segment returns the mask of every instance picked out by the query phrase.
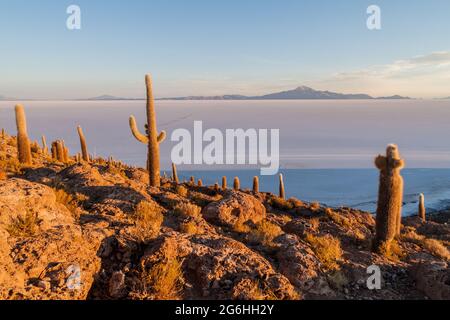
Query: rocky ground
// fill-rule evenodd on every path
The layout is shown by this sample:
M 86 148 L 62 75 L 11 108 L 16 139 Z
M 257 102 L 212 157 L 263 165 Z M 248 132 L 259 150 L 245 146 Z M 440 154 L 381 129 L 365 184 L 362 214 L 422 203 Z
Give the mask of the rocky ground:
M 393 254 L 387 258 L 370 252 L 371 241 L 374 236 L 374 219 L 371 214 L 348 208 L 327 208 L 315 203 L 306 203 L 296 199 L 283 200 L 272 194 L 264 193 L 254 194 L 249 190 L 233 191 L 183 183 L 178 185 L 169 179 L 163 179 L 162 188 L 148 188 L 148 176 L 144 169 L 129 167 L 116 162 L 98 159 L 92 163 L 56 163 L 37 146 L 33 146 L 34 165 L 24 169 L 18 165 L 14 138 L 6 135 L 0 141 L 0 299 L 450 299 L 450 272 L 448 268 L 450 239 L 449 212 L 430 217 L 425 223 L 414 217 L 403 219 L 402 235 L 396 240 Z M 380 266 L 382 276 L 381 290 L 367 289 L 367 268 L 372 265 Z

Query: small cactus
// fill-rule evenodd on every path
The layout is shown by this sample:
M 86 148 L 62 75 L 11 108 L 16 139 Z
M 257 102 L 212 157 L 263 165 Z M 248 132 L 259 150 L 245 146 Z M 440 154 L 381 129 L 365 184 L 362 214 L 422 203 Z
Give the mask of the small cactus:
M 64 162 L 64 148 L 63 144 L 61 140 L 57 140 L 59 141 L 56 141 L 56 149 L 57 161 L 62 162 Z
M 197 185 L 197 186 L 202 187 L 203 185 L 203 183 L 201 179 L 199 179 Z
M 279 174 L 279 197 L 283 199 L 285 199 L 285 190 L 283 176 L 282 174 Z
M 56 161 L 57 159 L 57 149 L 56 142 L 53 142 L 51 145 L 51 152 L 52 160 Z
M 379 155 L 375 160 L 375 165 L 380 171 L 378 199 L 376 217 L 376 237 L 374 243 L 374 251 L 381 253 L 388 253 L 390 250 L 390 245 L 395 236 L 400 235 L 401 221 L 401 214 L 403 195 L 403 179 L 399 172 L 404 166 L 404 162 L 400 157 L 398 147 L 392 144 L 387 147 L 386 156 Z
M 234 180 L 233 184 L 233 188 L 235 191 L 239 191 L 240 189 L 240 181 L 238 177 L 235 177 Z
M 15 106 L 15 110 L 17 130 L 17 144 L 19 163 L 27 165 L 32 165 L 32 159 L 30 143 L 28 136 L 27 129 L 26 118 L 24 108 L 22 105 L 19 104 Z
M 255 193 L 259 193 L 259 180 L 258 176 L 254 176 L 253 181 L 253 192 Z
M 146 105 L 147 117 L 147 124 L 146 128 L 147 136 L 140 133 L 136 125 L 136 122 L 134 116 L 130 116 L 129 123 L 132 133 L 137 140 L 148 145 L 147 164 L 149 175 L 150 186 L 156 187 L 160 187 L 160 164 L 159 143 L 163 142 L 166 136 L 166 134 L 163 130 L 158 136 L 156 124 L 156 114 L 154 106 L 154 101 L 152 89 L 152 83 L 150 75 L 146 75 L 145 79 L 146 83 L 147 101 Z
M 64 140 L 61 141 L 63 150 L 63 156 L 62 160 L 64 163 L 68 163 L 69 161 L 69 152 L 68 148 L 65 144 Z
M 79 136 L 81 148 L 82 156 L 83 161 L 89 162 L 89 155 L 88 151 L 85 137 L 82 129 L 81 126 L 77 126 L 77 131 Z
M 42 142 L 42 149 L 44 154 L 47 155 L 48 155 L 48 149 L 46 141 L 46 138 L 43 134 L 41 138 Z
M 419 198 L 418 215 L 423 222 L 427 221 L 426 220 L 426 211 L 424 201 L 424 194 L 420 194 Z
M 177 168 L 175 163 L 172 163 L 172 177 L 173 181 L 177 184 L 179 184 L 179 181 L 177 172 Z
M 222 190 L 226 190 L 227 188 L 227 178 L 228 177 L 224 176 L 222 178 Z
M 196 177 L 192 176 L 190 178 L 189 184 L 193 186 L 194 184 L 195 186 L 195 178 Z
M 218 182 L 217 181 L 214 185 L 214 189 L 217 193 L 220 189 L 220 187 Z

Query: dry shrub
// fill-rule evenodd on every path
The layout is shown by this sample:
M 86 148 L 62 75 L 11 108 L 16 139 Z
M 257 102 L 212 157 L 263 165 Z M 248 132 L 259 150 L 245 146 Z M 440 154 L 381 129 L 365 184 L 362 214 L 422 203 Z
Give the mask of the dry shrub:
M 406 231 L 406 233 L 402 235 L 402 240 L 414 243 L 418 245 L 429 252 L 433 255 L 446 260 L 450 260 L 450 253 L 448 249 L 442 244 L 442 242 L 436 239 L 430 239 L 418 234 L 414 230 L 410 229 Z
M 12 147 L 17 147 L 17 138 L 13 137 L 7 141 L 7 144 Z
M 288 215 L 280 215 L 279 217 L 281 222 L 284 224 L 288 223 L 292 221 L 292 217 Z
M 269 205 L 276 209 L 278 209 L 283 211 L 287 211 L 292 210 L 295 206 L 293 202 L 291 199 L 287 200 L 284 199 L 279 197 L 273 197 L 268 200 Z
M 37 142 L 33 142 L 31 143 L 30 144 L 30 148 L 32 153 L 40 153 L 41 151 L 41 149 L 38 143 Z
M 309 222 L 311 230 L 316 231 L 318 231 L 320 226 L 320 218 L 314 217 L 316 218 L 313 218 L 309 219 Z
M 335 271 L 328 274 L 327 277 L 328 281 L 331 285 L 332 287 L 336 289 L 341 290 L 346 286 L 348 285 L 350 281 L 342 270 L 336 270 Z
M 126 174 L 123 168 L 122 168 L 110 163 L 108 163 L 106 168 L 107 172 L 113 175 L 118 175 L 124 178 L 127 178 Z
M 21 172 L 21 166 L 17 158 L 10 158 L 2 157 L 0 160 L 0 166 L 4 171 L 13 173 L 14 174 L 20 174 Z
M 156 204 L 151 202 L 145 201 L 141 201 L 137 206 L 135 212 L 134 219 L 135 217 L 135 226 L 137 235 L 143 243 L 148 240 L 152 239 L 158 236 L 164 217 L 162 213 L 162 209 Z
M 188 195 L 188 190 L 185 186 L 181 185 L 177 185 L 175 188 L 176 193 L 182 197 L 187 197 Z
M 256 279 L 250 279 L 246 278 L 241 280 L 238 284 L 233 287 L 232 291 L 232 295 L 233 299 L 242 300 L 252 300 L 256 301 L 273 300 L 280 300 L 276 293 L 269 287 L 263 283 Z M 262 285 L 265 288 L 261 288 Z
M 199 234 L 200 232 L 199 228 L 195 221 L 191 221 L 184 222 L 180 224 L 180 230 L 183 234 L 184 233 L 191 235 Z
M 62 189 L 55 189 L 56 202 L 60 204 L 65 206 L 72 214 L 75 218 L 78 218 L 77 209 L 77 201 L 69 194 L 64 190 Z
M 12 221 L 7 227 L 6 229 L 11 236 L 16 237 L 33 237 L 37 232 L 38 227 L 41 221 L 38 217 L 38 214 L 28 210 L 25 216 L 19 216 L 15 217 Z
M 170 300 L 179 299 L 179 295 L 182 288 L 183 282 L 182 262 L 176 258 L 163 259 L 164 260 L 154 264 L 151 269 L 143 273 L 143 280 L 147 291 L 151 290 L 154 294 L 157 300 Z
M 305 234 L 305 240 L 311 245 L 312 249 L 318 258 L 323 264 L 326 268 L 331 270 L 338 269 L 337 261 L 341 259 L 343 252 L 341 248 L 340 240 L 330 235 L 321 236 L 317 236 L 307 233 Z
M 234 231 L 238 233 L 249 233 L 251 229 L 248 225 L 240 221 L 237 221 L 233 226 L 233 231 Z
M 0 170 L 0 181 L 5 180 L 7 180 L 8 177 L 5 171 L 1 169 Z
M 450 260 L 450 253 L 449 251 L 439 240 L 435 239 L 423 239 L 422 244 L 423 248 L 427 250 L 434 255 L 441 258 L 445 260 Z
M 351 229 L 353 225 L 351 220 L 350 219 L 339 214 L 328 208 L 325 211 L 326 215 L 335 223 L 345 228 L 350 229 Z
M 180 215 L 184 217 L 191 217 L 196 218 L 200 217 L 202 208 L 198 206 L 197 205 L 185 202 L 183 202 L 177 204 L 174 209 L 174 213 Z
M 273 240 L 277 237 L 283 233 L 283 232 L 279 226 L 266 220 L 263 220 L 257 224 L 255 228 L 251 230 L 249 236 L 250 240 L 255 242 L 260 243 L 266 246 L 270 246 L 273 244 Z

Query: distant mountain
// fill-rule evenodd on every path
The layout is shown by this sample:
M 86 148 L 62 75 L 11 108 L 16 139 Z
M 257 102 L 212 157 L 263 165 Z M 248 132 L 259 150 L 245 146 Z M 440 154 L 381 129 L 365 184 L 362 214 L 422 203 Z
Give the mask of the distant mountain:
M 295 89 L 259 96 L 228 95 L 218 96 L 190 96 L 186 97 L 164 98 L 158 100 L 304 100 L 308 99 L 315 100 L 329 100 L 334 99 L 338 100 L 351 99 L 409 99 L 408 97 L 404 97 L 397 95 L 389 97 L 385 97 L 375 98 L 366 94 L 345 94 L 326 91 L 319 91 L 305 86 L 301 86 Z
M 81 99 L 79 100 L 96 101 L 107 101 L 124 100 L 144 100 L 142 99 L 126 98 L 113 96 L 109 95 L 101 95 L 101 96 L 85 99 Z
M 13 101 L 17 100 L 17 99 L 9 97 L 6 97 L 2 95 L 0 95 L 0 101 Z
M 190 96 L 184 97 L 164 98 L 160 98 L 156 100 L 247 100 L 251 98 L 246 96 L 240 95 L 224 95 L 222 96 Z
M 375 99 L 388 100 L 405 99 L 411 99 L 410 97 L 406 97 L 398 95 L 392 95 L 394 96 L 380 97 L 379 97 Z

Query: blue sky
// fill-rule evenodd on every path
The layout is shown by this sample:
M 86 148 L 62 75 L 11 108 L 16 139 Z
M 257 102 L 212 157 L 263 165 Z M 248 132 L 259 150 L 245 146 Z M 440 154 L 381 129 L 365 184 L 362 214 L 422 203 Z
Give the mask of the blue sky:
M 319 89 L 346 92 L 361 92 L 377 95 L 400 94 L 424 98 L 450 96 L 450 50 L 450 0 L 408 0 L 382 1 L 348 0 L 344 1 L 326 0 L 295 1 L 285 0 L 194 0 L 122 1 L 89 0 L 55 1 L 0 0 L 0 95 L 24 98 L 80 98 L 107 94 L 130 97 L 143 97 L 143 75 L 150 72 L 154 77 L 156 96 L 165 96 L 230 94 L 259 94 L 307 85 Z M 81 7 L 82 30 L 71 31 L 66 28 L 66 8 L 73 3 Z M 372 3 L 381 7 L 382 30 L 372 32 L 366 28 L 367 8 Z

